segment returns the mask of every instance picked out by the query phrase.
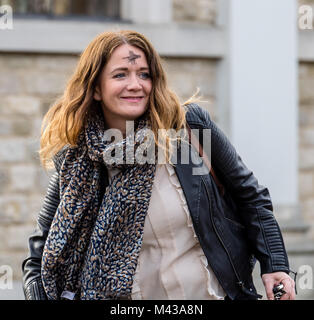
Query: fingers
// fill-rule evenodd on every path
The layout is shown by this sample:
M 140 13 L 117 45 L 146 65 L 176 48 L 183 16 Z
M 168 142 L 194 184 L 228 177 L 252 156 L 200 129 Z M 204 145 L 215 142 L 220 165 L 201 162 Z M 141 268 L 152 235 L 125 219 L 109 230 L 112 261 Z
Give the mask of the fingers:
M 273 288 L 275 284 L 275 280 L 274 282 L 273 278 L 268 278 L 263 280 L 265 288 L 266 294 L 268 300 L 274 300 L 274 297 Z
M 262 276 L 263 283 L 265 287 L 266 295 L 268 300 L 273 300 L 275 299 L 274 295 L 273 290 L 274 287 L 281 283 L 283 284 L 283 289 L 284 293 L 281 297 L 280 300 L 294 300 L 295 298 L 295 283 L 293 279 L 287 274 L 283 272 L 276 272 L 272 273 L 264 274 Z
M 288 277 L 284 279 L 283 278 L 280 282 L 284 285 L 284 290 L 286 293 L 282 296 L 280 300 L 294 300 L 295 298 L 295 285 L 294 280 L 289 277 Z

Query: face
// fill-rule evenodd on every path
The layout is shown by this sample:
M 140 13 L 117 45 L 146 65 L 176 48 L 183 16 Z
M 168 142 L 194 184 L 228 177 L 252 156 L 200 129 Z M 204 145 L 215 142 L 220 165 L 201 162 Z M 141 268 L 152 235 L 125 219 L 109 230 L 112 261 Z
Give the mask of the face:
M 150 76 L 150 72 L 144 52 L 140 49 L 136 47 L 125 44 L 115 49 L 112 55 L 101 72 L 99 82 L 95 89 L 94 99 L 102 102 L 102 107 L 105 119 L 109 127 L 114 127 L 119 128 L 127 120 L 134 120 L 142 115 L 146 111 L 152 86 L 152 82 Z

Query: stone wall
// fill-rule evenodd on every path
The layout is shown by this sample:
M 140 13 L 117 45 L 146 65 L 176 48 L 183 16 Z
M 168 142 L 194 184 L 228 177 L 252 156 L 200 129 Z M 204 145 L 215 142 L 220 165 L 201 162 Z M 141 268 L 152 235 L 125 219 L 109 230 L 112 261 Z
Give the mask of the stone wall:
M 314 156 L 314 76 L 314 62 L 300 62 L 299 65 L 299 196 L 300 198 L 301 212 L 306 224 L 309 225 L 310 229 L 309 234 L 310 238 L 314 238 Z M 305 5 L 311 6 L 314 13 L 314 0 L 298 0 L 298 7 Z M 306 32 L 313 32 L 313 30 L 306 30 Z
M 78 58 L 70 55 L 20 54 L 8 54 L 0 53 L 0 60 L 0 155 L 0 265 L 10 265 L 13 269 L 14 279 L 21 279 L 21 264 L 27 253 L 27 238 L 34 228 L 36 223 L 36 219 L 46 191 L 50 173 L 43 170 L 40 165 L 38 153 L 41 123 L 43 116 L 56 98 L 63 92 L 65 85 L 75 66 Z M 184 101 L 192 95 L 198 86 L 206 102 L 202 106 L 213 111 L 215 99 L 216 62 L 205 59 L 185 59 L 165 58 L 164 64 L 167 71 L 170 86 L 179 96 L 181 101 Z
M 302 214 L 307 224 L 311 225 L 311 237 L 314 238 L 314 158 L 314 80 L 314 63 L 300 63 L 299 68 L 299 184 L 300 198 Z
M 217 11 L 217 0 L 173 0 L 173 20 L 177 22 L 196 22 L 199 24 L 208 24 L 213 25 L 216 23 Z
M 209 59 L 187 58 L 169 58 L 164 57 L 163 62 L 167 75 L 170 88 L 178 95 L 182 103 L 188 100 L 199 88 L 199 95 L 200 100 L 199 104 L 204 108 L 208 110 L 213 118 L 216 119 L 216 80 L 217 64 L 216 60 Z
M 73 68 L 77 58 L 72 56 L 7 54 L 1 53 L 0 58 L 0 93 L 1 97 L 0 104 L 0 253 L 0 265 L 10 265 L 13 269 L 14 278 L 21 278 L 21 262 L 25 257 L 27 246 L 27 238 L 34 228 L 37 216 L 47 185 L 48 175 L 40 166 L 38 154 L 41 121 L 50 104 L 61 92 Z

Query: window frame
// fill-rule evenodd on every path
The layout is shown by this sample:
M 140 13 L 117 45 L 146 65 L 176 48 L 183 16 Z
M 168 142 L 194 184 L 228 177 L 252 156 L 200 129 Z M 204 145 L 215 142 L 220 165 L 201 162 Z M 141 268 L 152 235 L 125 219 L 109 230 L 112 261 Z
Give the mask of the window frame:
M 38 13 L 30 11 L 28 12 L 18 12 L 14 5 L 14 0 L 2 1 L 0 0 L 0 5 L 5 4 L 12 6 L 14 17 L 20 19 L 41 19 L 62 20 L 90 20 L 117 21 L 121 21 L 121 0 L 106 0 L 110 4 L 104 4 L 102 0 L 100 3 L 93 3 L 97 6 L 91 9 L 88 6 L 89 6 L 91 2 L 87 0 L 80 0 L 85 2 L 85 13 L 80 14 L 74 11 L 73 4 L 77 4 L 76 0 L 66 0 L 70 2 L 68 5 L 69 9 L 64 14 L 60 13 L 59 15 L 56 11 L 56 3 L 54 3 L 55 0 L 47 0 L 49 4 L 47 12 L 38 12 Z M 103 6 L 104 14 L 97 14 L 99 11 L 97 7 L 99 5 Z M 109 8 L 111 4 L 115 6 L 110 14 Z M 94 11 L 94 13 L 88 14 L 90 10 Z M 107 16 L 105 13 L 106 7 L 107 5 Z

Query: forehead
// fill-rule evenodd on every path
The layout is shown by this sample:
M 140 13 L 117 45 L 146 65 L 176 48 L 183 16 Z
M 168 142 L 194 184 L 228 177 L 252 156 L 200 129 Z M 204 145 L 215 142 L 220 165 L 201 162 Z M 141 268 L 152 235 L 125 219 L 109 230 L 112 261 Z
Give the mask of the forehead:
M 123 44 L 115 49 L 112 54 L 107 64 L 109 66 L 119 65 L 124 64 L 124 65 L 135 64 L 147 65 L 147 61 L 144 52 L 140 49 L 134 46 L 129 45 L 127 44 Z

